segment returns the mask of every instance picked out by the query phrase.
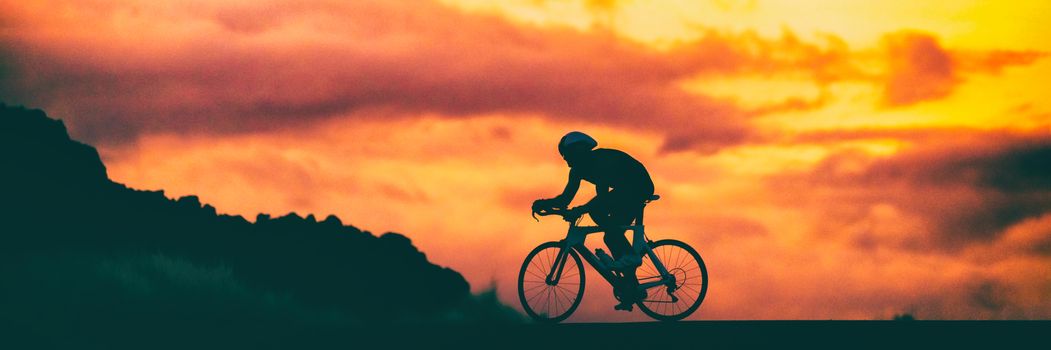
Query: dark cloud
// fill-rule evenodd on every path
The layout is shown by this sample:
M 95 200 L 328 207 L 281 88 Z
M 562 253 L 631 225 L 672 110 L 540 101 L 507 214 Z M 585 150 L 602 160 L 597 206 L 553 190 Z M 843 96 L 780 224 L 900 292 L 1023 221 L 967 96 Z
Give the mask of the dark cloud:
M 980 182 L 983 186 L 991 187 L 1009 193 L 1022 193 L 1036 191 L 1051 191 L 1051 147 L 1051 140 L 1041 140 L 1028 142 L 1009 148 L 999 157 L 980 159 L 965 165 L 985 169 Z
M 980 145 L 956 145 L 951 149 L 941 149 L 928 153 L 922 151 L 893 160 L 879 162 L 869 169 L 866 180 L 875 186 L 884 181 L 891 182 L 905 177 L 914 188 L 919 196 L 932 195 L 931 202 L 937 203 L 940 190 L 950 189 L 965 190 L 976 200 L 945 203 L 938 218 L 942 238 L 952 240 L 987 240 L 997 237 L 1008 227 L 1029 218 L 1033 218 L 1051 211 L 1051 180 L 1047 175 L 1051 165 L 1051 139 L 1042 138 L 1033 140 L 1017 140 L 1004 145 L 994 145 L 982 150 Z M 914 208 L 920 211 L 931 209 L 925 208 Z
M 1036 242 L 1028 248 L 1030 253 L 1044 256 L 1051 256 L 1051 230 L 1046 232 L 1040 232 L 1042 238 Z
M 816 193 L 811 204 L 823 207 L 826 214 L 826 229 L 833 231 L 864 220 L 870 208 L 876 205 L 890 205 L 911 216 L 920 218 L 926 223 L 925 230 L 905 233 L 914 236 L 901 242 L 906 246 L 923 249 L 935 248 L 954 249 L 977 243 L 988 243 L 1001 237 L 1006 229 L 1025 220 L 1051 213 L 1051 182 L 1047 175 L 1051 169 L 1051 139 L 1044 135 L 1010 136 L 1006 134 L 975 132 L 971 134 L 945 134 L 941 137 L 929 135 L 911 148 L 888 158 L 878 158 L 863 152 L 847 151 L 830 156 L 811 171 L 801 175 L 778 176 L 771 182 L 772 186 L 806 186 Z
M 1045 295 L 1050 291 L 1047 284 L 1040 281 L 1018 281 L 1004 276 L 996 277 L 981 273 L 973 273 L 966 276 L 963 280 L 922 291 L 923 295 L 914 298 L 914 305 L 908 308 L 920 319 L 1046 319 L 1047 304 L 1041 301 L 1033 301 L 1033 296 Z
M 984 281 L 971 289 L 970 297 L 972 304 L 982 310 L 995 313 L 1002 312 L 1007 304 L 1007 296 L 1010 291 L 1001 283 L 997 283 L 993 281 Z

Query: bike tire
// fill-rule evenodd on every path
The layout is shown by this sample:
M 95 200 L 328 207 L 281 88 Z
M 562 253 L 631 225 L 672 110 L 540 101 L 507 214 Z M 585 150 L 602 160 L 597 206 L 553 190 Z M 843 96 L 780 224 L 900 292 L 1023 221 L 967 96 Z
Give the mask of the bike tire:
M 523 262 L 518 279 L 518 293 L 523 309 L 533 320 L 543 323 L 558 323 L 569 317 L 576 309 L 583 298 L 586 278 L 584 267 L 580 258 L 576 251 L 569 249 L 567 259 L 558 285 L 552 286 L 544 284 L 546 274 L 550 271 L 550 267 L 554 262 L 554 258 L 563 247 L 563 243 L 551 241 L 541 244 L 531 251 Z M 563 311 L 559 311 L 564 301 L 567 306 Z M 552 303 L 556 306 L 552 316 Z M 574 283 L 578 287 L 572 290 Z
M 689 316 L 699 308 L 705 298 L 708 287 L 708 273 L 704 262 L 699 253 L 686 243 L 676 240 L 667 239 L 651 243 L 651 249 L 671 273 L 676 276 L 677 287 L 674 292 L 679 299 L 678 302 L 672 302 L 667 292 L 667 286 L 657 286 L 649 289 L 647 298 L 637 303 L 641 310 L 650 317 L 662 321 L 677 321 Z M 647 255 L 639 269 L 640 280 L 645 279 L 648 274 L 658 274 L 649 256 Z

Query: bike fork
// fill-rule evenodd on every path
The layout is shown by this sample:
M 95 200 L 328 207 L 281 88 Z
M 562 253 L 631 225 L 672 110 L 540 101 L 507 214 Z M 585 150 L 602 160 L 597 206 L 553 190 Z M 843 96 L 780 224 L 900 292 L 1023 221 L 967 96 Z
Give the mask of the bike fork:
M 551 271 L 548 274 L 545 280 L 546 284 L 551 285 L 557 285 L 559 281 L 563 271 L 568 254 L 568 247 L 563 247 L 556 256 L 555 261 L 553 262 Z

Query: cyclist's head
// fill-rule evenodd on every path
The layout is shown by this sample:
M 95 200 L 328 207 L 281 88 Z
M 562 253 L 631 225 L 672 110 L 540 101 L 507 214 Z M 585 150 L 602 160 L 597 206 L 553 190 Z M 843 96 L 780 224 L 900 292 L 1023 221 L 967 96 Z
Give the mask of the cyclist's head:
M 576 131 L 572 131 L 563 136 L 559 142 L 558 147 L 559 153 L 572 167 L 573 161 L 583 154 L 597 147 L 597 141 L 586 134 Z

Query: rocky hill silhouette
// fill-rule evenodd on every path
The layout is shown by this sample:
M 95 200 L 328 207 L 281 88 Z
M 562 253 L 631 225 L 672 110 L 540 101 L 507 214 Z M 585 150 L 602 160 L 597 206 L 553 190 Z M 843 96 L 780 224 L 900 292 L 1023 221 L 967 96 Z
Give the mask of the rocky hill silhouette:
M 123 333 L 149 334 L 157 329 L 174 328 L 218 333 L 254 333 L 275 329 L 340 327 L 369 322 L 474 321 L 513 320 L 516 316 L 492 298 L 486 303 L 470 295 L 468 283 L 458 272 L 432 264 L 405 236 L 391 232 L 378 236 L 345 224 L 332 215 L 318 222 L 313 215 L 303 217 L 293 214 L 275 218 L 260 213 L 253 224 L 240 216 L 218 215 L 215 208 L 191 196 L 169 200 L 162 191 L 139 191 L 111 181 L 95 148 L 70 139 L 63 122 L 48 118 L 43 111 L 0 105 L 0 158 L 6 164 L 0 172 L 0 189 L 5 201 L 0 218 L 0 327 L 64 344 L 64 340 L 99 336 L 117 328 Z

